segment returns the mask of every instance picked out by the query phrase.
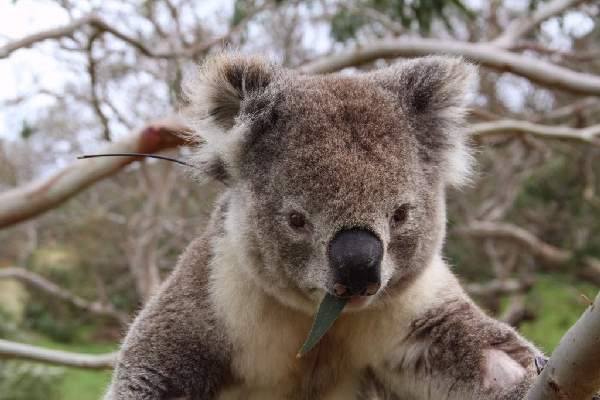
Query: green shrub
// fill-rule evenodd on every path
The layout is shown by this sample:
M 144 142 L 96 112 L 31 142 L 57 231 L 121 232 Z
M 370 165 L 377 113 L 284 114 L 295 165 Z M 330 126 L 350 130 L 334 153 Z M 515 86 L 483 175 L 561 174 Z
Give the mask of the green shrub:
M 63 372 L 62 368 L 44 366 L 42 365 L 23 362 L 11 361 L 0 363 L 0 400 L 60 400 L 60 395 L 59 390 L 60 384 L 63 378 Z

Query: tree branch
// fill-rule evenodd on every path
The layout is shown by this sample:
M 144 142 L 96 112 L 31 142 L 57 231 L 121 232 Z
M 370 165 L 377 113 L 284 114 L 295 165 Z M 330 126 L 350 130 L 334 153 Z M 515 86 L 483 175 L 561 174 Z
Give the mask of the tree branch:
M 530 253 L 548 263 L 555 265 L 563 264 L 570 260 L 572 255 L 569 251 L 560 249 L 556 247 L 546 243 L 528 231 L 518 226 L 509 223 L 480 221 L 470 223 L 466 226 L 454 228 L 452 231 L 457 234 L 467 236 L 482 238 L 491 238 L 511 241 L 527 249 Z
M 580 318 L 563 337 L 548 363 L 528 393 L 526 400 L 554 400 L 577 399 L 590 399 L 600 387 L 600 327 L 600 293 L 596 298 L 594 303 L 589 306 Z
M 494 70 L 513 73 L 545 86 L 582 94 L 600 96 L 600 76 L 575 71 L 542 60 L 523 56 L 487 43 L 472 43 L 448 40 L 417 38 L 403 38 L 401 39 L 390 39 L 371 42 L 368 46 L 358 48 L 322 58 L 301 66 L 299 70 L 306 73 L 328 73 L 349 67 L 357 66 L 383 58 L 412 57 L 439 54 L 461 56 Z
M 561 14 L 568 9 L 573 8 L 587 1 L 588 0 L 555 0 L 540 7 L 532 15 L 525 15 L 512 21 L 507 27 L 502 34 L 492 41 L 492 44 L 503 48 L 507 48 L 514 44 L 519 39 L 531 32 L 543 22 L 551 18 Z
M 78 30 L 85 26 L 91 26 L 96 28 L 100 32 L 107 32 L 137 49 L 139 52 L 148 57 L 169 59 L 174 58 L 188 58 L 193 57 L 202 52 L 207 50 L 216 44 L 227 40 L 232 35 L 239 31 L 257 14 L 276 5 L 275 3 L 268 2 L 253 10 L 239 23 L 223 35 L 209 40 L 205 42 L 199 42 L 187 48 L 175 51 L 154 51 L 151 46 L 146 45 L 142 41 L 123 32 L 108 23 L 98 15 L 92 13 L 71 22 L 63 26 L 35 33 L 20 39 L 9 42 L 0 47 L 0 59 L 8 57 L 13 52 L 19 49 L 30 47 L 37 43 L 51 39 L 57 39 L 71 36 Z
M 9 42 L 0 47 L 0 59 L 8 57 L 13 52 L 22 48 L 28 48 L 35 44 L 46 40 L 72 36 L 72 34 L 83 26 L 91 24 L 95 17 L 94 15 L 88 15 L 81 18 L 74 20 L 68 24 L 60 27 L 38 32 L 20 39 Z
M 529 50 L 542 54 L 557 57 L 566 61 L 577 62 L 588 62 L 597 59 L 600 55 L 600 50 L 595 50 L 567 51 L 554 48 L 535 42 L 527 41 L 522 41 L 509 47 L 508 49 L 514 52 L 518 51 Z
M 504 294 L 520 293 L 528 290 L 532 284 L 531 280 L 524 279 L 520 280 L 514 279 L 505 280 L 495 279 L 484 283 L 473 283 L 466 285 L 466 289 L 469 294 L 475 296 L 490 296 L 495 297 Z
M 127 315 L 114 309 L 111 304 L 105 304 L 98 302 L 90 302 L 76 295 L 41 276 L 25 269 L 16 267 L 0 268 L 0 279 L 16 279 L 33 288 L 40 290 L 48 295 L 56 297 L 80 309 L 90 313 L 111 318 L 117 320 L 123 325 L 130 319 Z
M 474 221 L 465 226 L 453 228 L 452 233 L 460 235 L 488 239 L 488 238 L 511 241 L 530 252 L 533 256 L 541 260 L 548 265 L 556 268 L 567 263 L 573 259 L 574 253 L 568 250 L 561 249 L 543 241 L 527 230 L 513 224 L 500 222 L 482 221 Z M 600 283 L 600 260 L 587 256 L 582 259 L 583 268 L 578 273 L 595 282 Z
M 541 114 L 535 117 L 534 118 L 534 122 L 544 121 L 546 124 L 550 121 L 555 121 L 575 117 L 588 110 L 591 108 L 598 108 L 600 105 L 600 99 L 596 97 L 585 97 L 570 104 L 551 110 L 545 114 Z
M 94 43 L 101 33 L 102 32 L 96 31 L 89 39 L 86 48 L 87 62 L 87 70 L 90 82 L 90 87 L 92 108 L 93 108 L 103 128 L 103 138 L 107 141 L 111 141 L 111 136 L 109 124 L 109 120 L 104 113 L 101 106 L 98 93 L 98 82 L 96 68 L 97 63 L 93 54 L 93 49 Z
M 535 316 L 527 307 L 526 300 L 526 296 L 520 293 L 511 297 L 509 301 L 509 305 L 507 309 L 502 314 L 499 319 L 513 327 L 517 327 L 524 321 L 533 319 Z
M 49 349 L 0 339 L 0 358 L 25 360 L 63 366 L 91 369 L 112 369 L 116 361 L 116 353 L 97 355 L 77 353 Z
M 498 134 L 529 134 L 546 139 L 559 139 L 572 141 L 600 146 L 600 124 L 580 129 L 563 126 L 554 126 L 538 124 L 526 121 L 512 120 L 500 120 L 473 124 L 468 127 L 466 132 L 475 137 L 480 137 Z
M 97 181 L 112 174 L 130 163 L 139 159 L 139 157 L 106 157 L 80 160 L 47 177 L 42 178 L 25 185 L 0 194 L 0 229 L 32 217 L 50 209 L 58 205 Z M 130 152 L 153 153 L 184 144 L 183 139 L 176 134 L 187 130 L 175 117 L 153 123 L 134 133 L 122 141 L 114 142 L 106 146 L 101 152 Z
M 164 58 L 168 58 L 173 57 L 173 54 L 167 53 L 162 54 L 154 51 L 139 40 L 130 36 L 125 33 L 120 31 L 106 22 L 96 14 L 89 14 L 60 27 L 51 29 L 35 33 L 25 37 L 8 43 L 0 47 L 0 59 L 8 57 L 13 52 L 19 49 L 30 47 L 37 43 L 51 39 L 58 39 L 64 37 L 70 37 L 78 30 L 85 26 L 92 26 L 102 32 L 108 32 L 139 50 L 143 54 L 149 57 Z

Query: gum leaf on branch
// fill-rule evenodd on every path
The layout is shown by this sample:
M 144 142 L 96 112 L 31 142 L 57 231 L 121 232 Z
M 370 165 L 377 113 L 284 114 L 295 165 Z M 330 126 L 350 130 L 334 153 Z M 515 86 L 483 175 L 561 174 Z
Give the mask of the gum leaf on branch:
M 300 358 L 309 352 L 314 347 L 330 328 L 338 317 L 342 311 L 348 300 L 340 298 L 327 293 L 320 305 L 308 337 L 297 354 L 297 358 Z

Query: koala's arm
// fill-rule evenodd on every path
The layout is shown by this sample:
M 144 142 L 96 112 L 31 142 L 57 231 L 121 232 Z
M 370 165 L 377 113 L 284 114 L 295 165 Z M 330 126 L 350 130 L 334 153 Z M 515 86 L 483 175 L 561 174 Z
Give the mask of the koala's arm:
M 120 351 L 117 364 L 110 387 L 104 400 L 155 400 L 181 398 L 191 398 L 201 400 L 213 399 L 226 382 L 230 379 L 229 356 L 229 346 L 223 330 L 211 309 L 206 290 L 206 272 L 207 255 L 206 244 L 198 240 L 189 247 L 172 275 L 164 284 L 159 292 L 145 307 L 132 325 Z
M 522 400 L 537 374 L 535 358 L 543 355 L 509 326 L 488 317 L 466 297 L 460 296 L 424 313 L 412 323 L 410 332 L 402 341 L 402 348 L 388 364 L 386 375 L 390 376 L 396 387 L 407 387 L 418 388 L 410 395 L 420 400 L 446 399 L 451 400 Z

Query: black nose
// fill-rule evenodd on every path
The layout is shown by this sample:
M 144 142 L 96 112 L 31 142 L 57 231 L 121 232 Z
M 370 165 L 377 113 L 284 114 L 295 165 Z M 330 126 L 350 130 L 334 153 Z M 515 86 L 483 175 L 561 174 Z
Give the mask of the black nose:
M 372 233 L 363 229 L 347 229 L 337 233 L 330 243 L 329 252 L 329 261 L 334 273 L 334 291 L 337 296 L 344 297 L 355 295 L 374 295 L 380 287 L 380 267 L 383 251 L 382 242 Z

